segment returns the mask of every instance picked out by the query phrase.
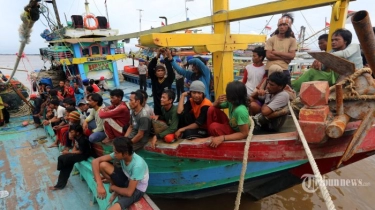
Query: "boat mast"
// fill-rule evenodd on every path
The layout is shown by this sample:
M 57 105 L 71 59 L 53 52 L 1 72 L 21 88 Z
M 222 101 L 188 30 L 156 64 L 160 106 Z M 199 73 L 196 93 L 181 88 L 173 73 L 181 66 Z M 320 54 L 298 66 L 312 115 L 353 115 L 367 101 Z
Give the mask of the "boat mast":
M 55 14 L 58 26 L 58 29 L 63 28 L 62 24 L 61 23 L 57 7 L 56 0 L 52 0 L 53 7 Z M 49 2 L 51 1 L 47 1 L 45 2 Z
M 90 14 L 89 5 L 88 0 L 85 0 L 85 6 L 86 14 Z

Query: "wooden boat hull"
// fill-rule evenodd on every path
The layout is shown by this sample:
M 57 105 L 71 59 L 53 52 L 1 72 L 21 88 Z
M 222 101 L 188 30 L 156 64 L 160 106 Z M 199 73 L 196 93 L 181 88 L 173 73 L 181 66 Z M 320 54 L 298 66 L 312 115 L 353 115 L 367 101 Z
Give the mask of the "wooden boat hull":
M 146 161 L 149 167 L 150 177 L 147 193 L 154 196 L 173 198 L 193 199 L 228 192 L 236 192 L 242 164 L 243 152 L 245 141 L 234 141 L 222 143 L 219 147 L 214 149 L 208 146 L 208 142 L 198 143 L 187 140 L 180 140 L 171 144 L 158 141 L 156 149 L 152 149 L 150 145 L 146 145 L 145 149 L 138 152 Z M 306 174 L 313 174 L 302 145 L 295 131 L 277 134 L 255 135 L 250 146 L 244 190 L 257 199 L 279 192 L 301 182 L 301 175 Z M 334 170 L 345 150 L 359 122 L 351 122 L 347 127 L 347 131 L 343 137 L 336 139 L 330 139 L 324 143 L 318 144 L 309 144 L 319 168 L 323 174 Z M 375 148 L 375 127 L 371 128 L 356 154 L 344 164 L 346 165 L 374 154 Z M 104 155 L 112 152 L 112 147 L 98 143 L 93 146 L 96 155 Z

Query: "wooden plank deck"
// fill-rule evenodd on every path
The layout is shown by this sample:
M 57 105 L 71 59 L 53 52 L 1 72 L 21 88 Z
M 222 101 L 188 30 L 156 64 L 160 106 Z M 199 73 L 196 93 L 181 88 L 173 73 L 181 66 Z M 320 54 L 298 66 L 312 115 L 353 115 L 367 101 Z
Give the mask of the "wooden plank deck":
M 91 202 L 92 195 L 90 194 L 86 183 L 80 180 L 79 176 L 71 176 L 65 189 L 60 191 L 52 191 L 48 190 L 48 186 L 52 186 L 56 183 L 58 175 L 58 171 L 56 170 L 59 153 L 57 148 L 46 148 L 50 141 L 44 144 L 37 144 L 33 145 L 33 140 L 46 135 L 44 129 L 33 129 L 33 125 L 30 125 L 25 128 L 17 127 L 11 127 L 20 123 L 16 117 L 13 121 L 7 128 L 7 134 L 0 135 L 0 190 L 6 190 L 10 193 L 8 197 L 0 199 L 0 209 L 73 209 L 98 209 L 99 207 Z M 3 128 L 0 128 L 0 133 L 2 133 Z M 23 129 L 23 132 L 18 131 Z

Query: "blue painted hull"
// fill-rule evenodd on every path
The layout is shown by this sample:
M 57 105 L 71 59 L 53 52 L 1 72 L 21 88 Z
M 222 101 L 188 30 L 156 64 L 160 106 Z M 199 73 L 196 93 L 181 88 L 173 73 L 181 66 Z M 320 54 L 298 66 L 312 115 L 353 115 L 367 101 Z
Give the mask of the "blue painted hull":
M 165 197 L 196 198 L 233 191 L 237 191 L 239 177 L 242 167 L 242 162 L 206 160 L 196 159 L 179 158 L 151 152 L 143 150 L 138 153 L 145 159 L 148 164 L 150 172 L 150 178 L 147 193 L 151 195 L 155 195 Z M 263 162 L 248 162 L 247 169 L 245 177 L 246 183 L 253 183 L 245 188 L 245 192 L 263 183 L 261 180 L 270 180 L 270 177 L 277 176 L 282 172 L 301 165 L 307 162 L 306 160 L 295 160 L 297 161 Z

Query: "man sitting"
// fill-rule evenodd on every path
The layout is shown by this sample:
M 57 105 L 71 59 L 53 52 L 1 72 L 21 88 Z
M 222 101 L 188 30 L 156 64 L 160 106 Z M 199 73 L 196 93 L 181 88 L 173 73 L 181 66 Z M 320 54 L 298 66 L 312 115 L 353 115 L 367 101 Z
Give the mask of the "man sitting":
M 251 112 L 254 116 L 254 121 L 256 125 L 256 129 L 264 128 L 267 129 L 277 131 L 281 128 L 285 121 L 287 116 L 286 115 L 273 117 L 275 116 L 271 115 L 276 111 L 280 110 L 288 104 L 289 99 L 289 95 L 284 89 L 288 82 L 288 78 L 284 73 L 280 72 L 275 72 L 268 76 L 268 82 L 265 90 L 260 89 L 254 92 L 253 93 L 250 98 L 251 104 Z
M 104 119 L 104 130 L 107 138 L 101 142 L 107 144 L 112 141 L 116 137 L 124 136 L 123 127 L 128 125 L 130 118 L 130 111 L 126 103 L 122 101 L 124 94 L 123 90 L 119 89 L 115 89 L 110 92 L 110 97 L 112 105 L 99 110 L 99 117 Z
M 109 155 L 102 156 L 93 160 L 92 163 L 92 169 L 97 186 L 97 197 L 100 199 L 105 199 L 107 194 L 103 184 L 102 178 L 100 174 L 102 174 L 104 178 L 111 182 L 110 189 L 113 192 L 109 202 L 111 204 L 117 196 L 118 198 L 117 202 L 109 209 L 127 209 L 132 204 L 141 199 L 148 186 L 149 174 L 147 163 L 145 162 L 143 158 L 136 154 L 133 149 L 133 145 L 130 139 L 122 137 L 118 137 L 113 140 L 114 151 Z M 115 167 L 109 162 L 115 159 L 119 160 L 122 168 Z
M 330 53 L 336 56 L 340 57 L 349 61 L 355 64 L 355 68 L 359 69 L 363 68 L 363 64 L 360 47 L 358 44 L 351 44 L 352 38 L 352 34 L 349 30 L 343 29 L 337 29 L 332 35 L 332 44 L 331 42 L 332 49 Z M 339 75 L 335 72 L 329 69 L 327 69 L 318 61 L 314 61 L 311 69 L 306 72 L 297 79 L 292 82 L 292 86 L 298 93 L 300 89 L 303 82 L 314 81 L 328 81 L 330 86 L 336 83 L 339 79 Z
M 51 100 L 49 104 L 49 108 L 52 110 L 54 118 L 53 116 L 53 118 L 49 120 L 45 120 L 43 121 L 43 125 L 47 125 L 52 124 L 52 126 L 57 125 L 60 123 L 64 116 L 65 112 L 65 108 L 61 106 L 59 100 L 54 99 L 52 100 Z
M 125 134 L 125 137 L 129 138 L 133 144 L 133 148 L 135 151 L 142 148 L 148 141 L 149 134 L 151 126 L 150 117 L 149 115 L 143 107 L 142 105 L 143 103 L 143 95 L 139 92 L 135 91 L 137 92 L 131 92 L 130 98 L 129 101 L 129 105 L 132 110 L 130 118 L 130 122 Z
M 176 138 L 181 137 L 185 139 L 203 138 L 208 136 L 207 127 L 206 120 L 207 122 L 207 112 L 209 108 L 212 104 L 210 100 L 205 97 L 206 88 L 203 82 L 199 80 L 196 80 L 191 83 L 190 88 L 190 92 L 185 92 L 181 95 L 178 106 L 177 112 L 179 115 L 179 128 L 175 133 Z M 185 98 L 188 96 L 191 98 L 184 104 Z
M 146 91 L 142 90 L 136 90 L 141 93 L 142 93 L 142 94 L 144 98 L 143 104 L 142 105 L 146 111 L 149 115 L 150 116 L 154 116 L 154 112 L 152 108 L 147 104 L 148 96 Z
M 163 140 L 169 143 L 174 141 L 175 140 L 175 136 L 174 134 L 178 127 L 178 123 L 179 121 L 177 113 L 177 106 L 174 106 L 173 103 L 175 99 L 175 95 L 174 91 L 170 90 L 164 90 L 164 91 L 161 98 L 161 102 L 162 108 L 161 107 L 162 114 L 159 116 L 152 116 L 151 118 L 156 121 L 156 120 L 165 122 L 168 127 L 165 130 L 158 133 L 153 137 L 151 144 L 154 149 L 157 141 L 157 139 L 165 139 Z
M 85 160 L 90 156 L 90 147 L 89 143 L 86 138 L 83 134 L 83 130 L 80 125 L 76 125 L 69 128 L 69 135 L 71 139 L 74 139 L 74 146 L 72 151 L 64 150 L 58 158 L 57 168 L 60 172 L 58 179 L 57 184 L 48 188 L 51 190 L 59 190 L 63 189 L 66 185 L 69 178 L 72 170 L 75 163 Z
M 103 99 L 100 94 L 94 93 L 87 96 L 88 102 L 89 107 L 92 108 L 89 115 L 85 120 L 83 124 L 83 127 L 85 131 L 85 135 L 89 136 L 89 141 L 92 143 L 99 142 L 106 138 L 106 136 L 104 132 L 103 121 L 104 120 L 99 117 L 99 110 L 105 107 L 103 103 Z

